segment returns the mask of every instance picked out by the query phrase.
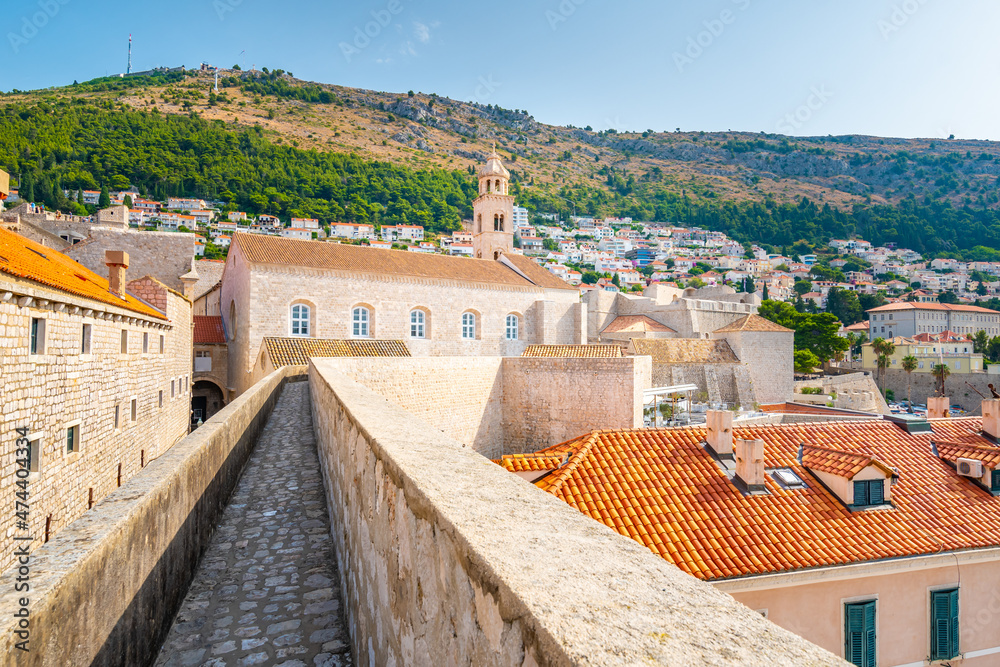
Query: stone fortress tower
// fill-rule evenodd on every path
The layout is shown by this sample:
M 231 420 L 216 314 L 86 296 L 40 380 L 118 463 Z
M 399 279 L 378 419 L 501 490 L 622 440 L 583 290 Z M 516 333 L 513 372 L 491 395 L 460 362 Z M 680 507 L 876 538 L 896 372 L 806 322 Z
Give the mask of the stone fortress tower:
M 475 258 L 496 260 L 504 253 L 511 253 L 513 246 L 513 215 L 514 197 L 508 194 L 510 174 L 503 165 L 494 145 L 494 149 L 487 161 L 486 165 L 479 170 L 479 196 L 474 200 L 473 237 L 473 250 Z

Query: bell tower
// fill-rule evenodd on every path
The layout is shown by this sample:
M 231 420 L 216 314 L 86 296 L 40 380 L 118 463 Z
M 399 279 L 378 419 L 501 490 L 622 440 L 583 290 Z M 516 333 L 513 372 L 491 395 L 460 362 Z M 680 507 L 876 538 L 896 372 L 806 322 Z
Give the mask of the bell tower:
M 503 165 L 495 146 L 485 165 L 478 171 L 479 193 L 473 204 L 474 209 L 473 226 L 473 250 L 475 258 L 497 260 L 502 253 L 511 253 L 513 248 L 513 214 L 514 198 L 509 193 L 510 174 Z

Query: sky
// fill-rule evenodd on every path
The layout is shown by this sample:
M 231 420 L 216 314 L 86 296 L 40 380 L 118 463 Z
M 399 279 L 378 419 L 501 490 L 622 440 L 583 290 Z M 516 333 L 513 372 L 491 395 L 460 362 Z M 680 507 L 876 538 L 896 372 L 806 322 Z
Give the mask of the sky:
M 129 2 L 106 0 L 5 0 L 0 49 L 0 91 L 42 89 L 126 71 L 129 33 L 133 36 L 133 72 L 158 66 L 241 65 L 285 69 L 301 79 L 392 92 L 417 91 L 526 111 L 543 123 L 625 131 L 760 131 L 802 136 L 863 134 L 879 136 L 1000 140 L 1000 40 L 996 36 L 1000 7 L 996 0 L 626 0 L 510 0 L 506 2 L 423 0 L 184 0 Z

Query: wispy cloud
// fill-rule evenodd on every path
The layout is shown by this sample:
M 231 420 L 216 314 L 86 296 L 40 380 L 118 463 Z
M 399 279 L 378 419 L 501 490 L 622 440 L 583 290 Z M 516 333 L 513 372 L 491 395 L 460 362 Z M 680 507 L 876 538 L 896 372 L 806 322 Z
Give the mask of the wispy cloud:
M 414 23 L 414 34 L 421 43 L 428 43 L 431 38 L 431 30 L 429 26 L 416 20 Z

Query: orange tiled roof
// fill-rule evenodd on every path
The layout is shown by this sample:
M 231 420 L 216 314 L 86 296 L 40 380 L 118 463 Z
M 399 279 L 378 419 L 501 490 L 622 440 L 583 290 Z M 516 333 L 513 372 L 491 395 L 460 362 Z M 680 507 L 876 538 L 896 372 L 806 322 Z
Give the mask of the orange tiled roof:
M 264 344 L 275 368 L 292 365 L 307 365 L 311 357 L 411 357 L 408 349 L 402 341 L 370 340 L 346 340 L 285 337 L 264 337 Z
M 615 345 L 529 345 L 521 356 L 526 357 L 563 358 L 619 358 L 623 356 L 620 347 Z
M 692 575 L 711 580 L 959 550 L 1000 546 L 1000 500 L 956 473 L 952 467 L 932 454 L 932 438 L 976 437 L 981 426 L 980 418 L 934 420 L 935 433 L 909 433 L 885 420 L 735 427 L 735 438 L 764 440 L 766 469 L 791 468 L 806 482 L 806 489 L 785 489 L 767 475 L 767 495 L 744 496 L 704 448 L 705 428 L 598 431 L 537 453 L 542 456 L 572 455 L 568 463 L 535 484 L 624 535 L 630 536 Z M 796 460 L 800 442 L 859 454 L 900 470 L 892 489 L 892 509 L 851 512 Z
M 193 344 L 223 344 L 227 342 L 223 326 L 222 319 L 220 316 L 193 316 L 193 322 L 194 326 L 193 335 Z
M 850 480 L 863 470 L 873 465 L 880 468 L 888 475 L 892 475 L 892 470 L 869 455 L 858 452 L 850 452 L 838 449 L 809 445 L 802 445 L 802 463 L 806 468 L 839 476 Z
M 250 263 L 286 265 L 366 273 L 455 280 L 465 282 L 573 290 L 577 289 L 548 272 L 529 258 L 517 255 L 503 256 L 519 270 L 514 271 L 499 261 L 381 249 L 373 247 L 357 246 L 243 233 L 236 233 L 233 241 Z
M 562 465 L 565 460 L 565 455 L 555 456 L 548 456 L 533 454 L 516 454 L 514 455 L 506 455 L 501 459 L 495 462 L 511 472 L 540 472 L 558 469 Z
M 864 412 L 840 408 L 832 408 L 822 405 L 805 404 L 793 402 L 788 402 L 784 403 L 770 404 L 761 405 L 760 410 L 765 413 L 798 414 L 829 416 L 852 416 L 881 418 L 880 414 Z
M 671 333 L 677 333 L 673 329 L 653 320 L 645 315 L 629 315 L 625 316 L 617 316 L 601 333 L 646 332 Z
M 6 229 L 0 227 L 0 272 L 35 282 L 68 293 L 125 309 L 147 316 L 163 320 L 167 319 L 164 314 L 131 295 L 120 297 L 111 292 L 108 280 L 61 253 L 41 245 Z
M 716 330 L 714 333 L 739 332 L 743 331 L 754 332 L 793 332 L 793 331 L 768 320 L 756 314 L 750 314 L 726 326 Z
M 973 436 L 964 442 L 941 440 L 934 440 L 941 459 L 954 463 L 959 458 L 967 458 L 981 461 L 985 465 L 994 469 L 1000 466 L 1000 448 L 992 444 L 984 444 L 982 436 Z

